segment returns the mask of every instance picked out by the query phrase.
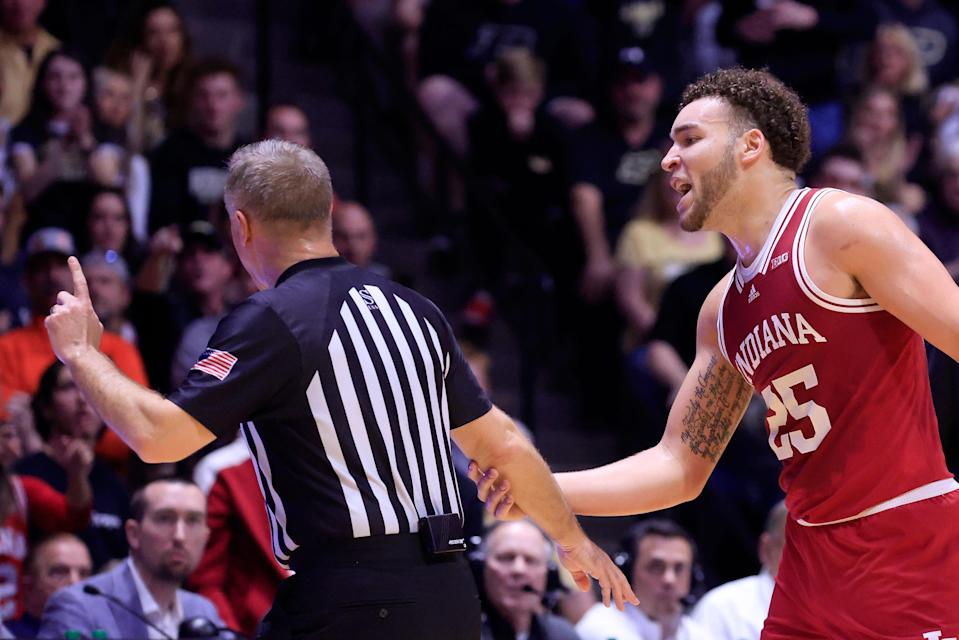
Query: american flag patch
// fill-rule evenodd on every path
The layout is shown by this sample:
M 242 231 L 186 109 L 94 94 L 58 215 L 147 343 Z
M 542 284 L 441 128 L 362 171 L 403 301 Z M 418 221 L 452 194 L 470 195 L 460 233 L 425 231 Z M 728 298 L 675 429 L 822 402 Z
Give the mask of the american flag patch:
M 201 371 L 222 380 L 228 375 L 237 361 L 237 358 L 228 352 L 212 349 L 206 349 L 197 362 L 191 369 Z

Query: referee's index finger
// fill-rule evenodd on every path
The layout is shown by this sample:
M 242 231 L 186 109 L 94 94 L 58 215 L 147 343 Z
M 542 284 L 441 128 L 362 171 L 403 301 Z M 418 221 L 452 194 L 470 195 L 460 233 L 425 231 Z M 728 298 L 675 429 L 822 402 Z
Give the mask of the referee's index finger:
M 89 301 L 90 297 L 87 283 L 78 259 L 74 256 L 68 257 L 68 263 L 72 276 L 74 287 L 74 296 L 83 301 Z

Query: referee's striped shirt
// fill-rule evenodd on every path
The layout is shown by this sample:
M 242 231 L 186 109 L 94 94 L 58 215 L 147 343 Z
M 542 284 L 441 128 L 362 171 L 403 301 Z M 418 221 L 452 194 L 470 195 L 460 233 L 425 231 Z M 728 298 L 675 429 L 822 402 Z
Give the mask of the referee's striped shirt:
M 421 516 L 462 512 L 449 442 L 449 431 L 484 415 L 492 407 L 468 367 L 442 314 L 431 302 L 416 293 L 337 257 L 308 260 L 295 264 L 280 277 L 275 288 L 255 294 L 222 320 L 205 353 L 171 399 L 217 435 L 229 435 L 239 423 L 251 452 L 271 526 L 274 554 L 286 567 L 298 548 L 331 539 L 416 532 Z

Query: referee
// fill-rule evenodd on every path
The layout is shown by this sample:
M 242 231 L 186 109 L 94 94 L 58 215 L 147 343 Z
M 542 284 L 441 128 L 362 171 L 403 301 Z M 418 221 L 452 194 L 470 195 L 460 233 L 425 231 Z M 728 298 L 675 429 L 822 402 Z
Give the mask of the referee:
M 332 189 L 326 165 L 310 150 L 273 139 L 241 148 L 231 157 L 224 199 L 238 256 L 260 290 L 221 321 L 209 345 L 181 387 L 166 399 L 124 377 L 97 348 L 102 328 L 92 308 L 80 265 L 71 257 L 75 293 L 61 292 L 46 325 L 54 349 L 96 410 L 146 462 L 178 461 L 240 425 L 251 453 L 266 506 L 275 556 L 296 573 L 282 585 L 263 626 L 263 638 L 478 638 L 480 607 L 463 551 L 462 510 L 450 453 L 450 436 L 484 468 L 495 467 L 510 484 L 515 502 L 557 542 L 564 563 L 585 590 L 591 574 L 600 582 L 606 603 L 636 602 L 625 578 L 582 532 L 541 458 L 504 413 L 492 406 L 475 381 L 442 314 L 425 297 L 340 259 L 332 245 L 330 216 Z

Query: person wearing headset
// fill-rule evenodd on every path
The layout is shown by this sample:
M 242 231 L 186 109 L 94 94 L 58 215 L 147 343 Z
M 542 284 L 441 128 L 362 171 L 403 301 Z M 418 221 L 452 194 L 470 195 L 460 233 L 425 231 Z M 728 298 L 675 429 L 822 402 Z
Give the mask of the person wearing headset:
M 575 626 L 582 640 L 714 640 L 709 630 L 696 622 L 685 612 L 697 570 L 695 562 L 696 543 L 687 531 L 673 521 L 659 518 L 642 521 L 630 530 L 623 542 L 623 551 L 616 560 L 625 570 L 640 601 L 639 606 L 628 606 L 624 612 L 607 612 L 594 605 Z
M 581 640 L 571 624 L 564 619 L 545 610 L 543 603 L 553 551 L 551 543 L 537 526 L 527 519 L 497 524 L 487 531 L 480 548 L 482 563 L 480 586 L 483 615 L 482 621 L 481 640 Z

